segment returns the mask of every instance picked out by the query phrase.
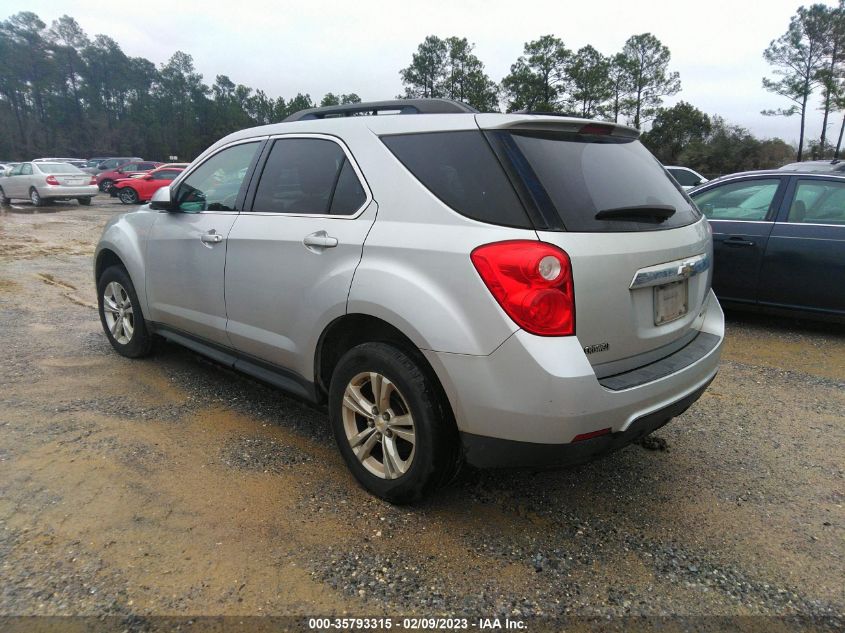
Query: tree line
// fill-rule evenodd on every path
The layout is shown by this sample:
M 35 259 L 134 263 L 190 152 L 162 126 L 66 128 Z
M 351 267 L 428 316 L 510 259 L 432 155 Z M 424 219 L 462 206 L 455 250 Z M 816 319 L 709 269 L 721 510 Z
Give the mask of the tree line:
M 160 67 L 142 57 L 127 56 L 115 40 L 105 35 L 88 36 L 74 18 L 64 15 L 48 26 L 33 12 L 22 11 L 0 23 L 0 159 L 23 159 L 48 155 L 81 156 L 123 154 L 162 159 L 175 155 L 188 161 L 219 138 L 237 129 L 280 121 L 293 112 L 309 107 L 361 102 L 359 95 L 326 93 L 318 102 L 302 92 L 287 100 L 235 82 L 221 74 L 208 86 L 188 53 L 177 51 Z M 410 64 L 398 72 L 405 91 L 398 98 L 443 97 L 463 101 L 482 111 L 519 111 L 552 112 L 628 123 L 638 128 L 652 123 L 643 140 L 665 163 L 683 163 L 710 174 L 770 166 L 792 151 L 783 141 L 760 141 L 746 131 L 683 103 L 663 109 L 663 99 L 680 91 L 680 76 L 670 69 L 671 53 L 652 33 L 631 36 L 618 53 L 606 56 L 589 45 L 573 51 L 559 38 L 548 34 L 527 43 L 505 77 L 498 83 L 491 79 L 467 38 L 427 36 L 412 55 Z
M 838 157 L 845 132 L 845 115 L 842 120 L 835 145 L 828 136 L 829 119 L 836 112 L 845 112 L 845 0 L 840 0 L 836 7 L 819 4 L 799 8 L 792 17 L 786 32 L 770 43 L 763 53 L 763 57 L 773 68 L 773 77 L 764 77 L 762 83 L 764 88 L 787 99 L 789 106 L 761 112 L 768 116 L 797 116 L 799 120 L 799 141 L 797 156 L 799 161 L 803 160 L 806 134 L 806 120 L 811 97 L 820 90 L 823 118 L 820 139 L 808 142 L 812 158 Z

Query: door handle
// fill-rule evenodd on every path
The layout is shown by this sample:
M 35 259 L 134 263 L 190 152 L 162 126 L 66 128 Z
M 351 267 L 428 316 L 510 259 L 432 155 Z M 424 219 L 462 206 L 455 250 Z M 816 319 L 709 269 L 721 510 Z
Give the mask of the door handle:
M 333 248 L 337 246 L 338 242 L 337 238 L 329 236 L 326 231 L 319 231 L 306 236 L 303 240 L 303 244 L 310 249 L 317 250 L 328 248 Z
M 727 246 L 733 246 L 737 247 L 744 246 L 755 246 L 755 241 L 747 240 L 739 236 L 733 236 L 724 240 L 724 244 Z
M 222 242 L 225 238 L 212 229 L 212 230 L 207 233 L 201 235 L 201 241 L 205 243 L 214 244 Z

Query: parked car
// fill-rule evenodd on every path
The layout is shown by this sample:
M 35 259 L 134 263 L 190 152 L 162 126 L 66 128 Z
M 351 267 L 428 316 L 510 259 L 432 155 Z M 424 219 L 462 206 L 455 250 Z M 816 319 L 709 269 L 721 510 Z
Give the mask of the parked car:
M 36 158 L 31 162 L 40 163 L 44 162 L 55 163 L 69 163 L 80 162 L 84 163 L 85 161 L 79 158 L 55 157 L 57 158 Z
M 145 174 L 116 181 L 110 191 L 115 194 L 123 204 L 134 204 L 149 201 L 157 190 L 164 186 L 169 186 L 174 179 L 183 171 L 187 164 L 166 164 Z
M 784 312 L 822 318 L 845 319 L 845 174 L 774 170 L 741 173 L 719 178 L 689 193 L 709 220 L 713 230 L 715 258 L 713 287 L 720 300 L 735 307 L 771 312 Z
M 100 161 L 93 166 L 85 167 L 92 175 L 96 175 L 103 171 L 113 170 L 126 163 L 137 161 L 142 161 L 145 159 L 138 157 L 111 157 L 98 160 Z M 89 166 L 92 161 L 97 159 L 88 160 Z
M 66 163 L 33 162 L 17 164 L 0 183 L 0 203 L 7 204 L 14 199 L 29 199 L 35 207 L 39 207 L 52 200 L 63 200 L 76 199 L 81 205 L 89 205 L 98 190 L 93 178 L 75 167 Z
M 147 173 L 163 164 L 159 162 L 143 161 L 133 161 L 120 164 L 113 169 L 109 169 L 101 170 L 95 177 L 100 190 L 104 192 L 108 192 L 115 181 L 124 178 L 134 175 Z
M 688 191 L 701 184 L 708 182 L 708 179 L 697 172 L 689 168 L 680 166 L 666 166 L 666 170 L 671 174 L 682 187 L 684 190 Z
M 785 165 L 779 168 L 780 170 L 789 171 L 814 172 L 837 172 L 835 173 L 845 172 L 845 162 L 837 159 L 832 160 L 821 160 L 796 162 Z
M 277 124 L 235 132 L 211 146 L 169 186 L 158 189 L 149 205 L 108 223 L 96 249 L 94 270 L 102 325 L 115 351 L 132 358 L 147 354 L 157 334 L 311 401 L 326 402 L 335 439 L 352 473 L 368 491 L 395 502 L 413 501 L 450 479 L 463 460 L 477 466 L 570 464 L 619 448 L 665 424 L 697 399 L 716 374 L 724 330 L 722 311 L 710 288 L 711 238 L 706 220 L 638 140 L 637 130 L 609 123 L 531 114 L 481 114 L 462 103 L 434 99 L 378 102 L 304 110 Z M 348 116 L 393 110 L 404 115 Z

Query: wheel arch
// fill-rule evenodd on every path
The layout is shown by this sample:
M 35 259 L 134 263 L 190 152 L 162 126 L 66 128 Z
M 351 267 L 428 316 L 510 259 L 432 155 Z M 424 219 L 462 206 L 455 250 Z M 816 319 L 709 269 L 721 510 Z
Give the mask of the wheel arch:
M 319 398 L 325 399 L 333 371 L 341 357 L 349 350 L 362 343 L 375 342 L 387 343 L 397 347 L 410 356 L 429 377 L 436 386 L 453 424 L 455 419 L 452 403 L 437 372 L 417 345 L 397 327 L 380 318 L 365 313 L 348 313 L 330 322 L 323 331 L 316 346 L 314 362 L 315 386 Z

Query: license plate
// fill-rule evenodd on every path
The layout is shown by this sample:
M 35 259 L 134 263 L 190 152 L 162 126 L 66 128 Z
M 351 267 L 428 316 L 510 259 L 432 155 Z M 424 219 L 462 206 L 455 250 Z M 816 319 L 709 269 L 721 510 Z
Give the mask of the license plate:
M 656 326 L 673 321 L 685 315 L 688 310 L 688 280 L 683 280 L 667 284 L 654 287 L 654 322 Z
M 83 183 L 85 181 L 82 179 L 68 179 L 65 181 L 67 185 L 79 185 Z

